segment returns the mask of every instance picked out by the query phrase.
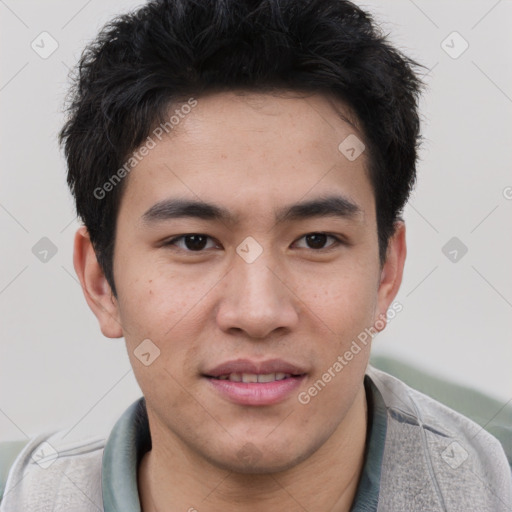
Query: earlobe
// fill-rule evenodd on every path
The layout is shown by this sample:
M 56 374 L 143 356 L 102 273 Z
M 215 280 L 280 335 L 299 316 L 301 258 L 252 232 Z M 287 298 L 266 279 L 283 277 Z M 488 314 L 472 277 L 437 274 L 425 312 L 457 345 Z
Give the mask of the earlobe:
M 111 288 L 97 260 L 96 254 L 85 226 L 81 226 L 75 234 L 73 264 L 81 285 L 86 301 L 100 323 L 100 329 L 105 336 L 111 338 L 119 338 L 123 336 L 123 332 L 120 319 L 117 301 L 113 295 Z
M 387 250 L 386 259 L 382 268 L 378 293 L 378 301 L 375 320 L 374 320 L 376 329 L 380 331 L 384 329 L 386 325 L 386 317 L 387 311 L 398 292 L 402 281 L 403 272 L 406 256 L 406 240 L 405 235 L 406 229 L 403 221 L 397 221 L 395 224 L 395 231 L 389 241 Z

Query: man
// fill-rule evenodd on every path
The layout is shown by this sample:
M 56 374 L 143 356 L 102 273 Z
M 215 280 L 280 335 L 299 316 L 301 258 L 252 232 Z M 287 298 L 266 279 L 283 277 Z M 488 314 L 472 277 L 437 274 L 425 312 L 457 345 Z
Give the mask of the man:
M 68 182 L 84 225 L 75 233 L 74 264 L 86 299 L 106 337 L 125 338 L 129 357 L 143 396 L 124 413 L 106 440 L 63 438 L 61 432 L 35 438 L 23 449 L 10 471 L 0 510 L 205 511 L 493 511 L 512 509 L 511 473 L 501 444 L 472 421 L 368 365 L 372 336 L 385 328 L 388 312 L 401 307 L 393 302 L 400 286 L 406 253 L 405 226 L 400 216 L 414 182 L 419 129 L 417 106 L 420 84 L 411 61 L 387 44 L 366 13 L 347 1 L 153 0 L 134 13 L 112 21 L 82 55 L 68 119 L 61 133 L 68 164 Z

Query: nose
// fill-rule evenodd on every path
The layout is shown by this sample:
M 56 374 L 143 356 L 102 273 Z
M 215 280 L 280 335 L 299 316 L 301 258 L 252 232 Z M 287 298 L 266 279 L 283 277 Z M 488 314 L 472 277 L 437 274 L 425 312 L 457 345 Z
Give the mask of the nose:
M 300 301 L 293 291 L 293 283 L 283 275 L 273 258 L 264 256 L 265 252 L 254 262 L 248 263 L 241 258 L 236 257 L 230 272 L 226 275 L 219 306 L 217 310 L 217 323 L 224 332 L 239 333 L 243 331 L 247 337 L 258 339 L 268 338 L 274 334 L 288 332 L 294 329 L 298 325 Z

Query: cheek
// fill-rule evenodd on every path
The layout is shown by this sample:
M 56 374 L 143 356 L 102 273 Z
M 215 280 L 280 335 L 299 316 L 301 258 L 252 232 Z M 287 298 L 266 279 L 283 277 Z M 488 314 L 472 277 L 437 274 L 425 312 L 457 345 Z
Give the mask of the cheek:
M 187 272 L 170 272 L 160 268 L 152 268 L 146 274 L 139 272 L 135 279 L 127 279 L 118 287 L 119 311 L 128 353 L 138 381 L 143 389 L 153 382 L 161 382 L 169 380 L 167 388 L 172 389 L 172 376 L 181 381 L 190 370 L 188 362 L 196 357 L 201 330 L 205 324 L 204 300 L 212 286 L 218 281 L 206 276 L 201 279 L 187 275 Z M 157 348 L 145 342 L 158 356 L 150 366 L 146 366 L 136 357 L 142 342 L 149 339 Z M 124 276 L 131 274 L 124 269 Z
M 171 330 L 180 325 L 182 319 L 194 315 L 194 311 L 208 290 L 208 279 L 201 280 L 187 275 L 186 271 L 181 272 L 171 271 L 159 265 L 146 265 L 146 271 L 143 265 L 131 265 L 119 270 L 120 282 L 118 286 L 120 314 L 123 326 L 130 333 L 134 333 L 162 341 Z
M 169 408 L 177 407 L 188 399 L 180 384 L 190 377 L 192 370 L 187 362 L 198 350 L 193 340 L 198 339 L 197 330 L 201 324 L 197 318 L 199 308 L 193 306 L 199 302 L 197 297 L 203 295 L 202 290 L 191 285 L 180 291 L 180 279 L 167 279 L 162 274 L 151 276 L 140 276 L 124 289 L 119 290 L 119 306 L 121 321 L 124 330 L 127 350 L 136 379 L 145 396 L 151 401 L 165 398 L 165 402 Z
M 316 315 L 317 321 L 323 323 L 333 336 L 337 336 L 341 343 L 346 342 L 347 337 L 355 336 L 366 327 L 370 326 L 372 322 L 377 300 L 377 290 L 373 273 L 368 271 L 369 265 L 365 268 L 358 265 L 348 268 L 346 267 L 324 273 L 318 273 L 314 275 L 309 274 L 301 278 L 297 287 L 297 295 L 302 298 L 307 307 Z

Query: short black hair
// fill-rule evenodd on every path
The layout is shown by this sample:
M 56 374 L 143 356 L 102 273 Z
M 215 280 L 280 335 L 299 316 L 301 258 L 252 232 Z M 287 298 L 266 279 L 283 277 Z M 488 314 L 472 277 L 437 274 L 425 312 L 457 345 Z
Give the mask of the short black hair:
M 420 139 L 418 101 L 423 84 L 414 69 L 418 64 L 393 47 L 368 13 L 347 0 L 152 0 L 136 10 L 113 19 L 85 49 L 76 68 L 68 104 L 68 117 L 59 135 L 59 142 L 63 145 L 68 167 L 67 181 L 76 202 L 77 213 L 87 227 L 98 261 L 116 297 L 113 273 L 113 255 L 117 215 L 124 182 L 112 183 L 113 174 L 124 166 L 127 159 L 144 141 L 155 126 L 166 118 L 171 107 L 206 94 L 234 90 L 253 92 L 288 91 L 326 94 L 343 101 L 355 114 L 364 134 L 369 176 L 375 194 L 380 263 L 385 261 L 388 242 L 416 180 L 416 162 Z M 109 180 L 113 186 L 104 187 Z

